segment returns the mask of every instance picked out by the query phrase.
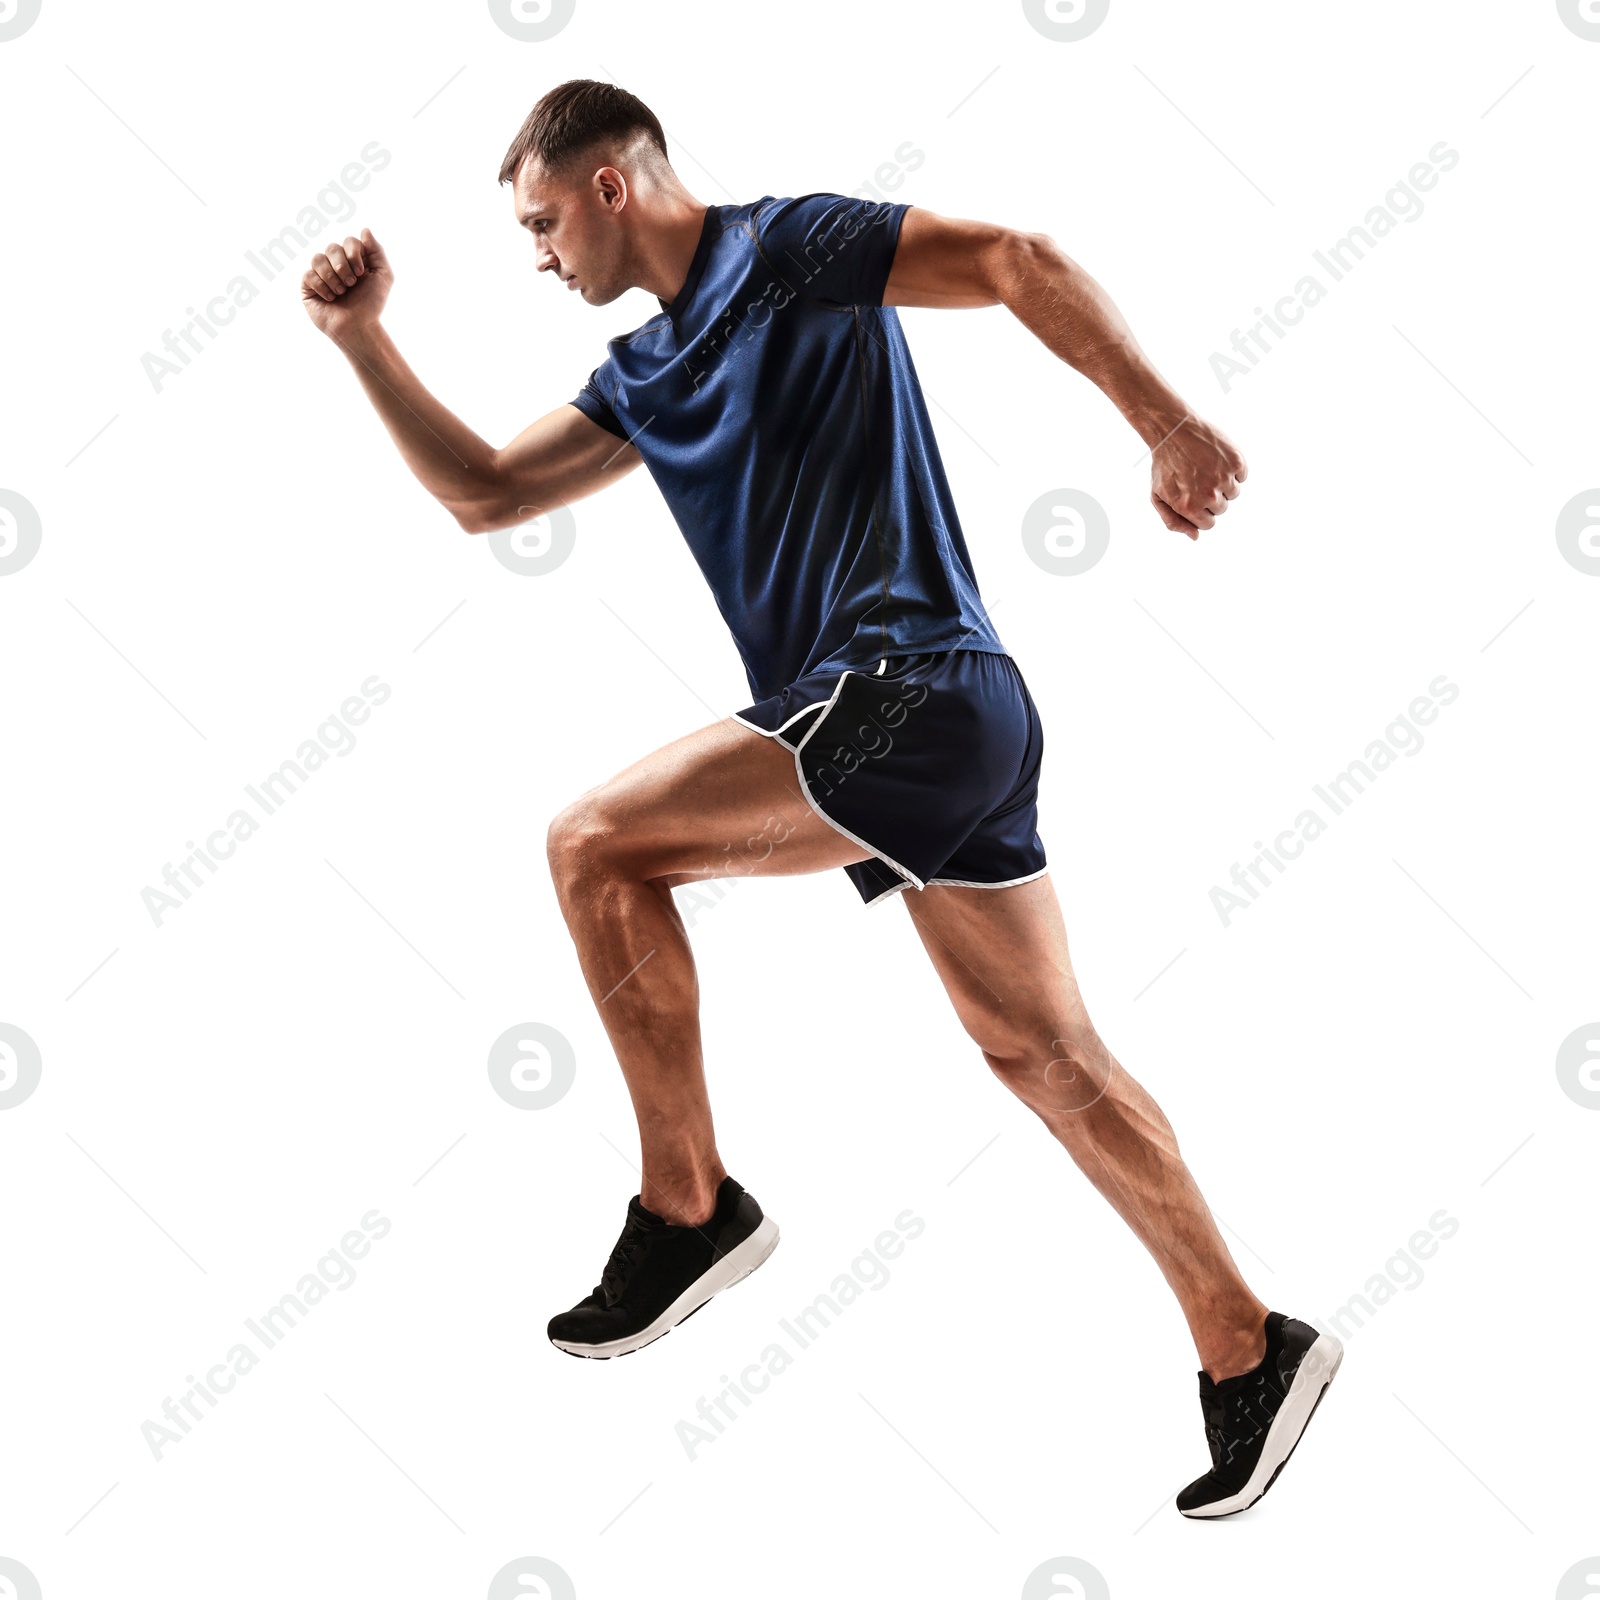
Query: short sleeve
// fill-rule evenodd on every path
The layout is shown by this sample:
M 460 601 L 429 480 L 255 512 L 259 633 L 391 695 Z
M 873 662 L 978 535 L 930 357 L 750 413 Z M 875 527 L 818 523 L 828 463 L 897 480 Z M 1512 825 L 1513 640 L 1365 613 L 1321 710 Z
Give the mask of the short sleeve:
M 907 204 L 820 193 L 777 201 L 757 216 L 758 242 L 771 264 L 796 289 L 811 298 L 842 305 L 881 306 Z
M 615 392 L 615 380 L 609 360 L 594 370 L 586 384 L 570 403 L 602 428 L 624 440 L 628 439 L 628 432 L 616 415 L 612 403 Z

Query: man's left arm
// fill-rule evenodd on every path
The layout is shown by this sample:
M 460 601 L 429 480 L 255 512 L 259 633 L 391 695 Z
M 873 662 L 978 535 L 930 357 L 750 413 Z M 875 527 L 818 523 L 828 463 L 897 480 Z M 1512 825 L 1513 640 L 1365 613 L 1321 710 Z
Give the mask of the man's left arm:
M 915 206 L 906 210 L 882 301 L 885 306 L 963 308 L 1004 305 L 1055 354 L 1091 380 L 1111 399 L 1152 451 L 1152 503 L 1168 528 L 1197 539 L 1237 496 L 1247 471 L 1243 456 L 1221 431 L 1196 416 L 1150 362 L 1107 292 L 1048 236 L 987 223 L 947 218 Z

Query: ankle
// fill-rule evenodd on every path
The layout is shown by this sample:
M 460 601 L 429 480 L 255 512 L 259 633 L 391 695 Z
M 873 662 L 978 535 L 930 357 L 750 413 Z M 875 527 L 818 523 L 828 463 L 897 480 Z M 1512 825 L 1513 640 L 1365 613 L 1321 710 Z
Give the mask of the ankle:
M 1265 1358 L 1267 1343 L 1264 1325 L 1269 1308 L 1261 1306 L 1258 1312 L 1253 1312 L 1231 1326 L 1219 1329 L 1207 1337 L 1204 1343 L 1197 1341 L 1202 1368 L 1214 1383 L 1252 1371 Z
M 649 1210 L 675 1226 L 699 1226 L 709 1221 L 715 1210 L 718 1189 L 727 1175 L 719 1160 L 714 1160 L 694 1171 L 679 1169 L 663 1173 L 646 1170 L 641 1177 L 641 1203 Z
M 702 1226 L 709 1221 L 715 1210 L 715 1190 L 708 1195 L 692 1195 L 681 1197 L 666 1197 L 646 1191 L 642 1202 L 648 1210 L 674 1226 Z

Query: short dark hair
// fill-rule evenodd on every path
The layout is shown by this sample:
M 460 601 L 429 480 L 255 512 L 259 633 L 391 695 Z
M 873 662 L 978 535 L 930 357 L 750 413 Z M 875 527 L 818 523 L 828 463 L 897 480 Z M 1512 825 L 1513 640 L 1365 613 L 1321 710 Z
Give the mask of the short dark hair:
M 641 132 L 646 133 L 665 159 L 667 155 L 666 139 L 659 120 L 641 100 L 616 85 L 595 80 L 577 79 L 565 82 L 547 92 L 532 109 L 506 153 L 498 174 L 501 185 L 513 180 L 524 159 L 532 155 L 550 170 L 558 170 L 602 140 L 621 144 Z

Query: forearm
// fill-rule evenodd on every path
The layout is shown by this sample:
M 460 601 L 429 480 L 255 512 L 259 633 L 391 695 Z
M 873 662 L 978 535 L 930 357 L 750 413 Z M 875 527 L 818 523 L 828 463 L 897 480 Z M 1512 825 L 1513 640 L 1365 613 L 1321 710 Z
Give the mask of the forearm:
M 410 470 L 426 490 L 461 520 L 498 499 L 496 451 L 441 403 L 421 383 L 380 323 L 362 328 L 337 342 Z
M 995 289 L 1001 302 L 1058 357 L 1079 371 L 1106 394 L 1145 441 L 1151 447 L 1169 435 L 1188 413 L 1184 401 L 1149 361 L 1114 302 L 1094 278 L 1045 235 L 1012 234 L 994 271 Z

